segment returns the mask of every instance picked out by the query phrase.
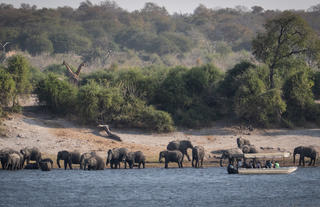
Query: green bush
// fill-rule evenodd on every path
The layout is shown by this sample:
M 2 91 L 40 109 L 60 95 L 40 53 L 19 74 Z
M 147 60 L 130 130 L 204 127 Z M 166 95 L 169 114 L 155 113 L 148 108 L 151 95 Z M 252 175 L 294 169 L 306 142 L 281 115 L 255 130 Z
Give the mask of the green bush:
M 271 90 L 267 90 L 266 84 L 259 78 L 257 71 L 251 69 L 244 73 L 239 79 L 239 85 L 234 98 L 234 110 L 236 114 L 238 119 L 243 120 L 251 124 L 261 126 L 268 126 L 271 124 L 279 124 L 281 120 L 281 115 L 285 112 L 286 106 L 285 102 L 281 99 L 281 91 L 276 89 Z
M 43 73 L 47 74 L 49 73 L 53 73 L 59 75 L 63 75 L 68 77 L 69 73 L 65 66 L 61 64 L 54 64 L 47 66 L 43 71 Z M 70 68 L 74 71 L 76 70 L 74 68 Z M 71 65 L 70 67 L 72 67 Z
M 45 78 L 38 83 L 35 91 L 37 95 L 40 102 L 41 103 L 45 103 L 48 108 L 54 112 L 63 114 L 70 113 L 74 112 L 76 107 L 76 101 L 77 89 L 73 85 L 68 82 L 64 80 L 58 79 L 60 78 L 56 75 L 51 73 L 49 73 Z
M 16 90 L 15 89 L 15 83 L 11 75 L 3 69 L 0 68 L 0 107 L 4 107 L 7 106 L 15 95 Z
M 144 101 L 136 98 L 131 97 L 131 100 L 125 103 L 122 107 L 121 114 L 120 114 L 114 118 L 114 123 L 119 126 L 124 127 L 130 127 L 150 130 L 160 132 L 166 132 L 173 131 L 174 127 L 174 123 L 170 115 L 166 112 L 158 110 L 151 106 L 147 106 Z
M 287 105 L 286 117 L 294 122 L 303 124 L 306 121 L 312 119 L 310 116 L 312 109 L 316 109 L 313 94 L 312 92 L 313 82 L 310 78 L 308 73 L 304 71 L 300 71 L 292 75 L 285 83 L 283 87 L 283 91 L 285 100 Z
M 16 56 L 11 56 L 7 61 L 7 68 L 5 68 L 6 71 L 11 74 L 12 78 L 14 81 L 16 90 L 15 95 L 13 98 L 13 106 L 18 105 L 19 105 L 18 100 L 18 96 L 21 95 L 27 94 L 31 91 L 32 87 L 30 81 L 30 68 L 29 63 L 26 58 L 20 55 L 14 55 Z

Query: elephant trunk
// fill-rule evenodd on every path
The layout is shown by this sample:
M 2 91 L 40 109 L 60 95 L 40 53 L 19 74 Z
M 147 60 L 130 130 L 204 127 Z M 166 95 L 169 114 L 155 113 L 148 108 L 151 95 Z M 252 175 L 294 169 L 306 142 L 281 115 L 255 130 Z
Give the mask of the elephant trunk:
M 106 166 L 108 166 L 109 162 L 110 164 L 111 156 L 113 155 L 109 154 L 108 155 L 106 162 Z
M 163 157 L 162 153 L 160 153 L 159 158 L 159 163 L 161 163 L 162 155 Z
M 222 165 L 223 159 L 223 155 L 220 159 L 220 167 L 223 167 L 223 163 Z
M 59 168 L 61 168 L 60 163 L 60 156 L 58 156 L 57 159 L 57 164 Z

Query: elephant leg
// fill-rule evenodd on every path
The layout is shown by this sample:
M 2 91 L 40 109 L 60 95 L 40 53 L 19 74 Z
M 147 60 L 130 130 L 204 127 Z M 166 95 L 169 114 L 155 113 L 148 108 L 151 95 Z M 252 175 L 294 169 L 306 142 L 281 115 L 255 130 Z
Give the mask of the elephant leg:
M 311 159 L 310 157 L 310 161 L 308 166 L 312 166 L 311 165 L 313 161 L 312 157 Z
M 194 158 L 192 158 L 192 167 L 194 167 Z
M 65 171 L 67 168 L 68 162 L 66 161 L 68 160 L 64 160 L 64 165 Z
M 143 164 L 143 168 L 145 168 L 145 162 L 141 163 Z
M 302 161 L 304 167 L 305 165 L 305 160 L 303 155 L 301 159 Z
M 301 162 L 302 162 L 301 156 L 300 155 L 299 162 L 299 166 L 301 166 Z
M 180 162 L 181 168 L 183 168 L 183 161 Z
M 72 166 L 72 162 L 70 160 L 69 164 L 69 168 L 72 170 L 73 169 Z
M 165 161 L 165 168 L 168 168 L 168 163 L 169 162 Z

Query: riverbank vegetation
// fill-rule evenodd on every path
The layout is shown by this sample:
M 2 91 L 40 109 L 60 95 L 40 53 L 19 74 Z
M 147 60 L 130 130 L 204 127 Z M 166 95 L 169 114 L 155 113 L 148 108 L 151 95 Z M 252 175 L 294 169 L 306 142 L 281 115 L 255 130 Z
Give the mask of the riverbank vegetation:
M 45 18 L 37 34 L 29 34 L 27 29 L 23 40 L 22 33 L 13 28 L 4 30 L 10 39 L 12 34 L 17 34 L 12 41 L 17 43 L 16 47 L 23 48 L 33 54 L 45 52 L 57 53 L 74 52 L 80 55 L 86 64 L 103 57 L 109 58 L 111 51 L 135 50 L 151 57 L 144 57 L 148 62 L 153 55 L 158 60 L 147 66 L 118 67 L 115 63 L 103 69 L 88 73 L 80 73 L 79 81 L 71 81 L 65 65 L 52 64 L 41 70 L 30 66 L 26 58 L 19 55 L 15 55 L 5 60 L 0 69 L 1 89 L 1 114 L 4 109 L 15 111 L 20 108 L 17 97 L 32 92 L 37 94 L 39 101 L 56 114 L 73 116 L 82 123 L 93 124 L 100 122 L 111 124 L 116 127 L 135 128 L 152 131 L 164 132 L 173 131 L 176 127 L 197 128 L 209 126 L 216 120 L 230 120 L 261 127 L 290 127 L 306 125 L 307 123 L 320 124 L 320 107 L 314 100 L 320 96 L 319 77 L 320 42 L 316 26 L 312 24 L 312 29 L 304 19 L 313 12 L 262 12 L 262 10 L 242 13 L 235 10 L 210 10 L 200 6 L 192 16 L 169 15 L 164 9 L 148 3 L 143 10 L 131 13 L 126 12 L 107 1 L 100 6 L 90 5 L 87 0 L 76 11 L 70 8 L 46 9 L 38 10 L 34 8 L 8 9 L 23 14 L 33 15 L 37 14 L 41 16 L 48 12 L 60 15 L 50 18 Z M 198 31 L 197 36 L 205 35 L 219 46 L 221 34 L 228 42 L 224 49 L 237 50 L 252 47 L 254 58 L 238 61 L 228 72 L 211 62 L 204 64 L 199 59 L 194 66 L 174 66 L 163 64 L 163 57 L 175 53 L 183 56 L 201 46 L 199 42 L 192 41 L 188 32 L 190 24 L 195 25 Z M 247 30 L 240 28 L 238 32 L 230 32 L 225 28 L 236 29 L 223 21 L 215 25 L 216 29 L 221 27 L 222 34 L 215 30 L 209 33 L 214 13 L 217 18 L 228 14 L 232 20 L 233 15 L 263 17 L 268 18 L 264 28 L 260 30 L 257 36 L 241 36 Z M 59 29 L 62 25 L 69 26 L 68 34 L 55 34 L 56 31 L 67 31 Z M 95 42 L 106 36 L 107 32 L 114 35 L 105 42 Z M 119 19 L 100 20 L 108 14 Z M 118 12 L 109 14 L 99 10 L 103 8 Z M 8 25 L 16 25 L 9 21 L 12 18 L 5 17 Z M 54 32 L 41 32 L 43 28 L 48 28 Z M 139 30 L 140 26 L 148 26 L 146 31 Z M 129 25 L 126 30 L 123 18 Z M 8 6 L 2 4 L 1 10 Z M 237 36 L 228 37 L 232 33 Z M 48 21 L 55 24 L 47 25 Z M 66 17 L 72 22 L 65 21 Z M 88 15 L 95 13 L 95 17 Z M 56 23 L 57 18 L 62 21 Z M 221 16 L 216 12 L 221 11 Z M 172 23 L 171 18 L 176 19 Z M 71 67 L 71 71 L 77 71 Z M 209 53 L 214 55 L 215 51 Z

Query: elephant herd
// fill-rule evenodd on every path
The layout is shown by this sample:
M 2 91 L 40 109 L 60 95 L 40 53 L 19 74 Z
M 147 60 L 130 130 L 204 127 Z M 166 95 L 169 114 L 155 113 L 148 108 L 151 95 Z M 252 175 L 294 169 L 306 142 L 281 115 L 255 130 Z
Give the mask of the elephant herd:
M 165 168 L 168 168 L 168 163 L 171 162 L 175 162 L 177 163 L 179 168 L 183 168 L 183 163 L 184 155 L 186 155 L 188 159 L 188 161 L 191 161 L 187 151 L 189 148 L 192 149 L 192 167 L 198 168 L 203 166 L 203 162 L 205 153 L 204 148 L 201 146 L 195 146 L 194 148 L 190 140 L 183 140 L 179 141 L 171 141 L 167 146 L 167 150 L 159 152 L 159 162 L 161 162 L 163 157 L 165 161 Z
M 47 171 L 49 171 L 53 166 L 53 161 L 49 158 L 42 159 L 41 154 L 41 153 L 38 149 L 34 147 L 35 148 L 24 148 L 19 151 L 16 151 L 9 148 L 7 148 L 0 150 L 0 161 L 3 169 L 11 170 L 28 169 L 39 169 L 39 166 L 42 170 Z M 35 163 L 30 163 L 30 161 L 35 161 Z M 26 161 L 26 166 L 25 164 Z
M 220 160 L 220 165 L 222 168 L 222 162 L 224 159 L 228 159 L 229 163 L 230 164 L 234 164 L 235 161 L 243 158 L 243 153 L 256 153 L 258 152 L 255 146 L 250 144 L 250 141 L 242 138 L 237 138 L 237 144 L 238 148 L 226 150 L 223 151 Z M 309 166 L 313 165 L 314 167 L 315 165 L 316 157 L 318 153 L 317 152 L 315 148 L 311 146 L 299 146 L 294 149 L 293 154 L 293 164 L 295 164 L 295 159 L 296 155 L 300 155 L 299 164 L 300 167 L 301 163 L 305 166 L 305 157 L 311 158 L 310 159 Z
M 116 169 L 121 167 L 121 163 L 124 163 L 124 168 L 137 166 L 139 168 L 145 168 L 146 158 L 142 151 L 131 152 L 126 148 L 115 148 L 108 150 L 106 160 L 106 161 L 94 152 L 85 153 L 81 154 L 77 151 L 71 152 L 65 150 L 57 152 L 57 159 L 56 159 L 58 167 L 61 168 L 60 161 L 64 160 L 64 169 L 68 168 L 73 169 L 71 164 L 80 164 L 80 169 L 87 170 L 103 170 L 106 166 L 110 165 L 110 168 Z M 17 151 L 7 148 L 0 150 L 0 161 L 3 169 L 11 170 L 28 169 L 40 169 L 44 171 L 50 171 L 53 167 L 53 161 L 49 158 L 42 158 L 41 153 L 36 147 L 30 148 L 27 147 Z M 192 167 L 198 168 L 203 166 L 203 162 L 205 154 L 204 146 L 193 146 L 190 140 L 182 140 L 180 141 L 171 141 L 167 146 L 167 150 L 162 151 L 158 154 L 160 164 L 163 158 L 165 162 L 165 168 L 168 168 L 168 163 L 173 162 L 177 163 L 179 168 L 183 168 L 183 160 L 185 155 L 190 162 L 191 160 L 187 151 L 188 149 L 192 149 Z M 238 148 L 223 151 L 220 160 L 220 166 L 225 158 L 232 164 L 238 159 L 242 159 L 244 153 L 257 153 L 255 146 L 250 144 L 249 140 L 238 138 L 237 141 Z M 311 160 L 309 164 L 314 166 L 316 161 L 317 151 L 312 147 L 299 146 L 294 149 L 293 156 L 293 161 L 295 164 L 295 158 L 298 153 L 300 155 L 299 164 L 305 165 L 304 157 L 309 157 Z M 30 161 L 35 161 L 35 163 L 30 163 Z

